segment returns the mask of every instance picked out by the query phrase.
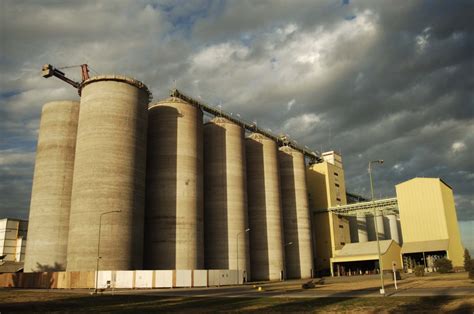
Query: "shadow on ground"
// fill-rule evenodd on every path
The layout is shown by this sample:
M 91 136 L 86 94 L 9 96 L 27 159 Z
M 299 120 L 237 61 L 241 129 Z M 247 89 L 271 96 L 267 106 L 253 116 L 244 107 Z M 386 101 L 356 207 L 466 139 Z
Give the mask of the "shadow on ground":
M 270 295 L 261 295 L 254 297 L 190 297 L 164 296 L 147 294 L 115 295 L 106 295 L 92 296 L 81 292 L 77 293 L 49 291 L 24 291 L 13 289 L 0 291 L 0 312 L 19 311 L 37 312 L 42 311 L 102 311 L 127 312 L 150 311 L 179 312 L 242 312 L 257 311 L 283 313 L 292 312 L 334 311 L 343 312 L 378 312 L 382 311 L 390 313 L 442 312 L 443 306 L 448 306 L 447 311 L 458 313 L 473 313 L 473 299 L 460 296 L 432 297 L 346 297 L 339 293 L 323 298 L 296 298 L 274 297 Z

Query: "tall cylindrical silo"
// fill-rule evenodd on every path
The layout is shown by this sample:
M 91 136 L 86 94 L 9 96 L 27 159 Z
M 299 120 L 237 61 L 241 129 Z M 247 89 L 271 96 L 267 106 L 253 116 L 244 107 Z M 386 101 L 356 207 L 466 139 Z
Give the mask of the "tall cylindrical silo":
M 354 243 L 359 242 L 357 226 L 357 217 L 353 216 L 349 216 L 348 219 L 349 223 L 350 237 L 351 243 Z
M 202 180 L 203 168 L 202 129 L 203 115 L 201 110 L 178 98 L 172 97 L 149 106 L 149 114 L 147 173 L 147 193 L 145 227 L 145 268 L 150 269 L 196 269 L 203 268 L 203 191 Z
M 282 219 L 277 151 L 277 146 L 274 141 L 258 133 L 253 133 L 246 140 L 247 180 L 248 209 L 250 232 L 250 256 L 252 276 L 252 280 L 276 280 L 281 279 L 284 274 L 284 257 L 283 242 Z
M 376 240 L 376 236 L 375 229 L 377 227 L 379 240 L 381 240 L 385 239 L 385 231 L 383 218 L 382 213 L 378 211 L 375 220 L 373 215 L 371 214 L 367 214 L 366 216 L 366 220 L 368 239 L 370 241 L 374 241 Z M 375 222 L 378 222 L 376 227 Z
M 386 216 L 388 218 L 389 222 L 389 224 L 391 239 L 395 240 L 396 242 L 400 244 L 400 239 L 399 235 L 398 230 L 397 218 L 395 214 L 391 214 Z
M 144 83 L 122 76 L 109 75 L 93 77 L 87 80 L 81 85 L 81 98 L 72 194 L 68 248 L 67 271 L 95 270 L 98 250 L 101 256 L 99 268 L 103 270 L 122 270 L 141 269 L 143 258 L 143 228 L 145 193 L 146 135 L 148 114 L 147 109 L 150 93 Z
M 379 240 L 381 240 L 385 239 L 385 234 L 384 221 L 384 217 L 382 212 L 380 211 L 377 212 L 376 221 L 376 226 L 378 233 Z
M 368 242 L 368 238 L 367 221 L 365 214 L 357 214 L 356 220 L 357 222 L 357 226 L 358 242 Z
M 29 217 L 28 239 L 27 243 L 24 268 L 24 272 L 45 271 L 60 271 L 66 269 L 66 260 L 72 183 L 77 129 L 79 110 L 79 102 L 73 101 L 54 101 L 44 105 L 42 111 L 36 157 Z
M 245 159 L 244 131 L 242 127 L 224 118 L 218 117 L 205 124 L 204 129 L 204 217 L 205 269 L 237 269 L 246 273 L 246 277 L 249 278 L 249 268 L 248 235 L 245 230 L 248 228 L 247 209 L 246 172 Z
M 305 163 L 303 154 L 289 147 L 285 146 L 279 149 L 278 155 L 281 187 L 281 194 L 283 225 L 285 243 L 285 254 L 286 278 L 311 278 L 313 267 L 310 218 L 309 212 L 308 197 L 305 173 Z

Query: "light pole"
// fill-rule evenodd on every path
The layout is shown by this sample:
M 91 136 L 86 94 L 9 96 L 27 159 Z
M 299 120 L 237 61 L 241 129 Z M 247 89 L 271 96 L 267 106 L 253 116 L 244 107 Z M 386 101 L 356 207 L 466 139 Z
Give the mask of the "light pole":
M 379 269 L 381 284 L 380 294 L 385 295 L 384 283 L 383 272 L 383 268 L 381 254 L 379 237 L 378 232 L 378 228 L 376 216 L 377 214 L 376 207 L 374 206 L 375 202 L 374 197 L 374 193 L 372 177 L 371 170 L 371 165 L 372 163 L 376 163 L 383 164 L 384 160 L 377 160 L 373 161 L 370 161 L 368 165 L 368 170 L 370 182 L 371 194 L 373 210 L 374 222 L 378 253 Z
M 122 211 L 120 210 L 113 210 L 115 211 L 111 211 L 105 212 L 100 214 L 99 223 L 98 245 L 97 252 L 96 271 L 96 276 L 95 285 L 94 294 L 97 294 L 98 290 L 98 280 L 99 262 L 101 257 L 100 256 L 100 249 L 101 235 L 101 231 L 102 217 L 107 214 L 114 213 L 118 213 Z
M 238 285 L 240 280 L 239 265 L 239 238 L 240 234 L 249 232 L 250 230 L 250 228 L 245 229 L 245 230 L 238 233 L 237 232 L 236 239 L 236 251 L 237 271 L 237 283 Z

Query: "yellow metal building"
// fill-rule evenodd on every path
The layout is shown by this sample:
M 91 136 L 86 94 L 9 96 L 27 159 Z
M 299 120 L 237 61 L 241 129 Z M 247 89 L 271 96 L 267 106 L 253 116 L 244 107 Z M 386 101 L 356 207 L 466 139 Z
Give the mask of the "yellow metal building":
M 333 275 L 353 275 L 374 274 L 374 265 L 378 265 L 378 256 L 377 241 L 370 241 L 372 242 L 356 243 L 349 243 L 336 253 L 335 257 L 331 258 L 331 265 L 335 265 L 336 270 L 335 270 Z M 380 250 L 383 272 L 391 271 L 394 264 L 396 269 L 400 269 L 402 264 L 401 255 L 401 247 L 395 240 L 380 240 Z
M 429 270 L 433 268 L 434 260 L 444 256 L 450 259 L 455 267 L 463 267 L 463 247 L 461 242 L 453 196 L 453 192 L 450 186 L 438 178 L 415 178 L 396 185 L 397 200 L 399 211 L 403 243 L 401 247 L 395 242 L 391 240 L 381 241 L 381 255 L 384 271 L 389 271 L 395 262 L 395 269 L 409 269 L 416 265 L 424 265 Z M 375 273 L 378 262 L 378 256 L 376 252 L 376 242 L 351 243 L 349 216 L 337 214 L 327 209 L 347 204 L 346 192 L 342 159 L 338 153 L 331 151 L 322 154 L 323 162 L 311 165 L 307 169 L 307 180 L 309 201 L 311 212 L 314 259 L 316 275 L 341 275 L 367 273 Z
M 340 216 L 323 210 L 331 207 L 347 204 L 344 174 L 342 166 L 342 159 L 339 153 L 332 151 L 323 153 L 323 162 L 311 165 L 307 170 L 307 181 L 310 207 L 312 210 L 313 249 L 315 257 L 314 263 L 317 274 L 329 274 L 331 271 L 331 259 L 346 243 L 350 243 L 350 237 L 349 222 L 347 217 Z
M 452 188 L 447 184 L 438 178 L 415 178 L 396 185 L 396 189 L 402 232 L 404 243 L 401 252 L 406 262 L 408 258 L 414 260 L 416 264 L 425 264 L 425 267 L 432 268 L 433 259 L 446 255 L 452 262 L 454 267 L 463 267 L 463 249 L 460 236 Z

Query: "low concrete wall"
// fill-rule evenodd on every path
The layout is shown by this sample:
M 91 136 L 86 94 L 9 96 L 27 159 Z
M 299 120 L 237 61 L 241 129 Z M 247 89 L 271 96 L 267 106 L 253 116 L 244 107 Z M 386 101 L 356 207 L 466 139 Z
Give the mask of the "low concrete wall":
M 234 285 L 237 283 L 237 270 L 138 270 L 136 271 L 99 271 L 97 288 L 101 289 L 114 288 L 120 289 L 147 288 L 200 287 Z M 54 289 L 91 289 L 95 288 L 95 283 L 96 273 L 92 271 L 90 272 L 54 272 L 32 273 L 10 273 L 0 274 L 0 288 L 31 288 Z

